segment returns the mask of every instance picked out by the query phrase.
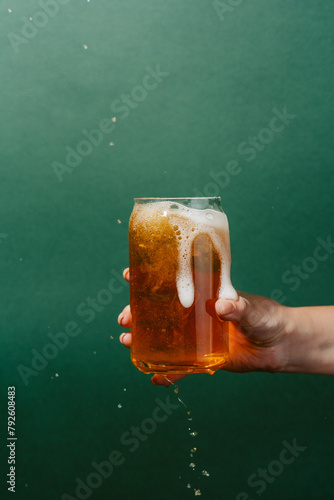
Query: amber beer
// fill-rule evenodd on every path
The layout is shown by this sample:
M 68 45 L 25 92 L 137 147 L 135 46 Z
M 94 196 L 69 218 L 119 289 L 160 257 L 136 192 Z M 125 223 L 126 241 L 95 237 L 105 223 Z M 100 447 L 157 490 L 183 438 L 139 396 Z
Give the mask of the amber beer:
M 132 335 L 131 358 L 134 365 L 140 370 L 146 373 L 152 372 L 165 374 L 196 373 L 204 372 L 213 373 L 225 363 L 228 357 L 229 322 L 222 321 L 216 316 L 214 305 L 217 297 L 236 298 L 236 293 L 230 282 L 230 257 L 229 236 L 227 219 L 220 206 L 220 198 L 201 198 L 167 199 L 154 198 L 152 199 L 136 199 L 129 226 L 130 282 L 130 303 L 132 315 Z

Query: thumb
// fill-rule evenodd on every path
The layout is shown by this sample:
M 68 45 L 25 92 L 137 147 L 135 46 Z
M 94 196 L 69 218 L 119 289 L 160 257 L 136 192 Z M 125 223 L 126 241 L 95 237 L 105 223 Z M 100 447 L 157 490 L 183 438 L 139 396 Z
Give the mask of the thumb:
M 239 296 L 237 300 L 227 299 L 218 299 L 215 304 L 216 313 L 220 319 L 231 321 L 235 321 L 240 322 L 249 310 L 250 306 L 249 302 L 243 297 Z

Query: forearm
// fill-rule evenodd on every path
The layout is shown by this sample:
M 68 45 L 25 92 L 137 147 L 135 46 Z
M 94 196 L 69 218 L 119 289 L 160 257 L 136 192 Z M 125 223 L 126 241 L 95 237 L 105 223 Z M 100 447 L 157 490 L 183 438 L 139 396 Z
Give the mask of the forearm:
M 288 317 L 288 324 L 283 345 L 285 362 L 282 367 L 282 372 L 295 373 L 334 374 L 334 306 L 324 306 L 320 307 L 311 307 L 289 308 Z

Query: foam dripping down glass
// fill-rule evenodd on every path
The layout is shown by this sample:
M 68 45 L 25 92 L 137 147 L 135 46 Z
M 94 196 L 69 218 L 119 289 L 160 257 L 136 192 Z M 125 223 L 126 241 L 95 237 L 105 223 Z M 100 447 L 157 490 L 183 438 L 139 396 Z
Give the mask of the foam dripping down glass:
M 219 319 L 214 311 L 217 298 L 237 299 L 237 294 L 231 283 L 230 276 L 230 244 L 228 223 L 227 218 L 221 207 L 220 198 L 146 198 L 136 199 L 129 223 L 130 293 L 130 304 L 132 315 L 132 335 L 131 360 L 138 369 L 146 373 L 177 374 L 202 373 L 207 372 L 212 374 L 224 364 L 228 358 L 228 340 L 231 323 Z

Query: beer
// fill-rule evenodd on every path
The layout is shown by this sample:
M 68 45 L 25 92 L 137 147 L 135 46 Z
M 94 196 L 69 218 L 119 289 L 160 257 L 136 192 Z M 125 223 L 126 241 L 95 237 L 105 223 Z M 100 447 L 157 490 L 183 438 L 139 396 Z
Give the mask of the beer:
M 166 374 L 213 372 L 222 366 L 228 358 L 228 342 L 229 322 L 222 321 L 216 316 L 214 304 L 218 297 L 237 298 L 236 293 L 230 282 L 230 254 L 228 225 L 226 215 L 221 211 L 218 198 L 189 198 L 184 200 L 174 199 L 137 199 L 130 219 L 129 230 L 130 274 L 130 301 L 132 316 L 132 335 L 131 360 L 137 368 L 146 373 L 152 372 Z

